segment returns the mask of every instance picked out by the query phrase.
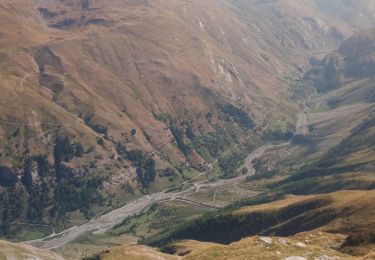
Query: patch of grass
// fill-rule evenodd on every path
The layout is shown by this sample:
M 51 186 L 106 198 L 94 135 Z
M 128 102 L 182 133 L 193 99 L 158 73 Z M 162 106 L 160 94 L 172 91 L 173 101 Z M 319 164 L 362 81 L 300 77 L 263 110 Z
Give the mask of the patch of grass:
M 206 161 L 210 163 L 214 161 L 215 159 L 211 154 L 208 148 L 206 147 L 199 147 L 197 150 L 197 151 L 202 158 Z
M 202 215 L 206 212 L 210 211 L 209 209 L 201 208 L 191 204 L 182 203 L 177 201 L 167 202 L 161 204 L 156 204 L 144 213 L 132 218 L 124 220 L 123 222 L 108 233 L 109 235 L 114 236 L 131 233 L 138 237 L 145 238 L 165 233 L 169 231 L 172 227 L 183 223 L 189 220 L 194 219 Z

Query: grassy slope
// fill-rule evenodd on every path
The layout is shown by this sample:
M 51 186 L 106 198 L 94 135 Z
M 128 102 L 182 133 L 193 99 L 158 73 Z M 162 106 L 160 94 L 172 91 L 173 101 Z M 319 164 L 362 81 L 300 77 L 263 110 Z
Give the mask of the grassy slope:
M 325 195 L 289 197 L 285 200 L 253 207 L 243 208 L 237 211 L 208 216 L 175 232 L 171 237 L 176 238 L 191 238 L 208 241 L 224 242 L 229 243 L 247 235 L 262 234 L 291 235 L 298 232 L 319 228 L 336 233 L 344 233 L 350 235 L 346 242 L 343 252 L 362 253 L 360 249 L 354 247 L 373 242 L 374 223 L 372 219 L 375 181 L 374 168 L 374 143 L 375 139 L 373 93 L 373 79 L 363 76 L 354 79 L 345 74 L 346 68 L 354 64 L 342 64 L 338 71 L 342 73 L 338 87 L 322 95 L 310 103 L 310 134 L 303 138 L 302 142 L 293 149 L 281 148 L 279 153 L 286 153 L 289 160 L 294 160 L 303 167 L 294 175 L 270 187 L 282 194 L 289 193 L 310 194 L 348 189 L 362 189 L 370 191 L 342 191 Z M 355 57 L 355 53 L 347 54 Z M 281 156 L 281 160 L 285 161 L 285 157 Z M 361 61 L 357 66 L 361 67 Z
M 374 238 L 373 231 L 375 227 L 375 223 L 372 217 L 375 212 L 373 202 L 375 198 L 375 191 L 342 191 L 328 194 L 307 196 L 294 196 L 270 203 L 253 206 L 243 207 L 226 214 L 227 218 L 217 217 L 223 220 L 220 225 L 214 225 L 212 230 L 206 230 L 206 242 L 218 238 L 214 234 L 218 234 L 225 229 L 225 237 L 230 237 L 237 232 L 244 231 L 249 233 L 233 239 L 231 244 L 226 245 L 188 240 L 173 243 L 163 249 L 167 252 L 182 255 L 184 259 L 282 259 L 289 256 L 299 256 L 306 257 L 306 252 L 310 252 L 308 256 L 312 258 L 326 255 L 332 257 L 336 256 L 342 259 L 371 259 L 371 252 L 374 248 L 371 242 Z M 115 259 L 122 254 L 137 255 L 142 251 L 146 257 L 150 252 L 137 246 L 125 246 L 114 248 L 102 254 L 102 259 Z M 204 235 L 197 224 L 189 226 L 185 231 L 191 234 L 197 231 L 196 236 L 183 236 L 179 238 L 201 239 Z M 239 240 L 243 237 L 256 234 L 271 235 L 273 241 L 272 245 L 267 245 L 257 237 L 250 237 Z M 257 232 L 251 232 L 250 221 L 255 219 L 258 226 L 262 218 L 267 219 L 262 229 Z M 331 249 L 330 247 L 338 248 L 336 244 L 343 245 L 339 252 Z M 206 227 L 211 223 L 208 218 L 205 223 Z M 298 246 L 297 243 L 304 243 L 306 247 Z M 287 238 L 279 239 L 277 235 L 282 235 Z M 356 257 L 345 253 L 361 255 Z M 369 258 L 363 258 L 367 253 Z M 215 222 L 214 217 L 210 221 Z
M 274 10 L 268 5 L 243 8 L 242 3 L 234 3 L 235 8 L 230 8 L 214 1 L 202 3 L 195 1 L 185 5 L 160 1 L 156 1 L 151 5 L 117 1 L 110 4 L 96 2 L 87 8 L 75 4 L 67 6 L 57 1 L 43 1 L 43 8 L 47 8 L 49 12 L 64 13 L 47 17 L 43 20 L 33 4 L 19 1 L 4 1 L 1 15 L 6 22 L 1 32 L 7 40 L 2 40 L 3 69 L 1 85 L 7 98 L 3 100 L 0 111 L 3 118 L 13 121 L 33 123 L 42 122 L 67 123 L 72 124 L 64 130 L 82 140 L 84 144 L 93 144 L 97 134 L 71 114 L 82 116 L 93 113 L 95 122 L 109 126 L 109 136 L 116 141 L 126 141 L 129 148 L 136 147 L 148 151 L 157 151 L 156 156 L 160 168 L 170 163 L 175 166 L 185 161 L 175 144 L 168 142 L 173 138 L 164 121 L 156 120 L 153 115 L 178 117 L 182 121 L 193 121 L 193 130 L 199 135 L 214 131 L 213 126 L 201 115 L 217 110 L 212 101 L 204 96 L 207 88 L 212 93 L 243 108 L 254 117 L 258 125 L 267 121 L 280 121 L 280 128 L 292 128 L 295 105 L 284 93 L 287 89 L 282 77 L 296 66 L 301 66 L 313 50 L 334 47 L 337 41 L 330 33 L 316 26 L 309 30 L 305 29 L 311 21 L 306 20 L 303 25 L 295 22 L 301 17 L 319 17 L 322 24 L 327 27 L 335 24 L 345 36 L 351 33 L 350 24 L 339 26 L 343 21 L 328 18 L 315 5 L 297 6 L 296 12 L 291 12 L 290 7 L 293 3 L 279 3 L 280 11 L 290 15 L 291 19 L 260 22 Z M 60 58 L 64 68 L 63 74 L 53 73 L 66 85 L 54 103 L 47 90 L 36 86 L 36 69 L 31 56 L 42 46 L 48 46 L 52 52 Z M 85 20 L 81 24 L 59 30 L 48 29 L 45 27 L 68 19 L 76 19 L 83 16 Z M 29 144 L 32 153 L 49 151 L 49 144 L 40 147 L 41 136 L 32 139 Z M 95 154 L 107 158 L 115 152 L 109 141 L 106 152 L 97 147 Z M 11 156 L 3 156 L 0 161 L 10 166 L 15 166 Z M 3 126 L 1 130 L 5 136 L 15 131 L 14 126 Z M 304 59 L 293 64 L 288 63 L 295 54 Z M 278 43 L 277 37 L 280 33 L 285 35 L 282 43 Z M 129 133 L 134 128 L 139 131 L 132 138 Z M 91 23 L 100 18 L 108 23 Z M 31 131 L 42 132 L 37 126 L 33 126 Z M 271 32 L 269 38 L 263 36 L 263 31 Z M 22 107 L 33 107 L 33 113 L 29 110 L 22 110 Z M 269 116 L 262 118 L 266 110 L 271 110 Z M 23 90 L 17 90 L 15 84 L 24 86 Z M 296 26 L 293 32 L 288 31 L 291 25 Z M 277 108 L 269 107 L 270 102 L 276 104 Z M 300 39 L 306 37 L 307 47 Z M 1 144 L 5 146 L 9 141 L 2 140 Z M 17 160 L 22 162 L 22 157 L 18 155 Z M 16 26 L 19 34 L 13 33 Z M 28 17 L 28 22 L 24 23 L 24 17 Z M 246 12 L 238 12 L 237 7 Z M 152 139 L 144 137 L 143 132 Z M 46 141 L 50 135 L 43 136 Z M 14 148 L 16 154 L 21 151 Z
M 310 257 L 319 257 L 325 255 L 331 257 L 340 257 L 340 259 L 363 259 L 360 257 L 349 256 L 330 250 L 326 244 L 334 243 L 341 239 L 341 237 L 330 234 L 314 232 L 312 233 L 300 234 L 297 236 L 291 237 L 287 239 L 274 237 L 272 245 L 268 245 L 263 242 L 257 237 L 247 238 L 229 245 L 224 245 L 212 243 L 187 240 L 172 245 L 177 254 L 181 255 L 180 259 L 239 259 L 283 259 L 290 256 L 306 256 L 305 252 L 309 251 Z M 115 248 L 103 254 L 101 259 L 111 260 L 121 258 L 115 258 L 121 255 L 128 256 L 128 259 L 138 259 L 136 257 L 140 252 L 143 258 L 139 259 L 147 259 L 149 253 L 151 253 L 156 256 L 161 254 L 154 251 L 146 250 L 138 246 Z M 295 245 L 306 239 L 310 240 L 306 248 L 301 248 Z M 169 255 L 163 254 L 164 259 L 176 259 Z
M 375 107 L 374 102 L 374 79 L 367 73 L 374 68 L 365 64 L 373 59 L 374 47 L 374 30 L 369 30 L 352 37 L 347 41 L 336 51 L 324 58 L 320 65 L 305 74 L 305 80 L 313 80 L 318 88 L 324 86 L 324 81 L 316 81 L 316 76 L 326 74 L 328 62 L 333 56 L 337 59 L 335 75 L 329 75 L 336 78 L 336 84 L 333 89 L 320 89 L 321 93 L 315 96 L 308 102 L 309 134 L 303 137 L 297 137 L 291 147 L 271 151 L 259 161 L 258 177 L 262 180 L 262 174 L 265 174 L 263 178 L 278 175 L 284 179 L 280 182 L 274 177 L 276 184 L 267 186 L 282 193 L 307 194 L 329 192 L 342 189 L 369 189 L 374 188 L 374 150 L 375 145 L 373 141 L 375 137 L 374 118 Z M 314 74 L 317 68 L 322 69 L 318 74 Z M 329 77 L 325 80 L 330 81 Z
M 135 183 L 135 173 L 127 162 L 112 160 L 118 156 L 113 143 L 125 142 L 127 149 L 138 148 L 154 154 L 158 169 L 169 165 L 178 166 L 186 161 L 169 129 L 170 116 L 181 120 L 176 124 L 185 131 L 182 121 L 192 122 L 193 131 L 199 137 L 216 132 L 213 139 L 218 140 L 217 136 L 226 136 L 225 145 L 209 142 L 199 146 L 220 146 L 218 150 L 222 150 L 232 142 L 237 142 L 247 134 L 218 109 L 216 101 L 230 102 L 243 109 L 261 126 L 271 121 L 278 122 L 272 130 L 291 130 L 297 105 L 285 93 L 288 88 L 283 76 L 301 65 L 312 52 L 336 46 L 338 40 L 325 28 L 335 24 L 346 35 L 351 32 L 350 24 L 340 25 L 343 21 L 328 18 L 313 6 L 299 5 L 293 12 L 290 7 L 294 2 L 288 1 L 277 6 L 291 19 L 258 22 L 274 13 L 274 9 L 268 5 L 260 5 L 255 8 L 243 8 L 242 3 L 235 3 L 241 10 L 225 7 L 216 1 L 203 2 L 195 0 L 184 6 L 172 1 L 155 1 L 152 5 L 120 1 L 92 3 L 94 8 L 89 10 L 73 5 L 73 10 L 55 1 L 43 1 L 46 7 L 53 11 L 68 11 L 51 19 L 42 19 L 33 4 L 19 0 L 1 2 L 1 20 L 7 21 L 1 29 L 1 58 L 1 77 L 0 86 L 5 98 L 0 101 L 1 120 L 21 123 L 16 125 L 2 124 L 0 144 L 6 153 L 1 153 L 0 164 L 21 169 L 25 152 L 32 154 L 51 153 L 54 135 L 58 130 L 71 136 L 83 143 L 86 150 L 93 145 L 94 151 L 70 163 L 71 167 L 80 168 L 96 161 L 96 170 L 108 179 L 105 186 L 108 197 L 115 196 L 106 206 L 115 207 L 134 196 L 123 193 L 125 183 Z M 47 88 L 38 85 L 36 66 L 33 61 L 34 54 L 43 46 L 47 46 L 61 61 L 63 68 L 46 58 L 46 71 L 64 82 L 64 88 L 55 98 Z M 104 147 L 96 144 L 96 138 L 105 136 L 96 132 L 83 121 L 88 114 L 93 116 L 94 122 L 110 128 Z M 52 30 L 46 26 L 70 18 L 75 18 L 83 16 L 83 24 L 60 30 Z M 175 184 L 183 178 L 178 175 L 173 181 L 157 177 L 150 190 L 154 192 Z M 315 22 L 307 20 L 300 24 L 300 17 L 320 17 L 323 26 L 316 26 Z M 71 224 L 80 223 L 84 218 L 81 213 L 73 213 Z M 56 128 L 38 124 L 44 122 L 70 125 Z M 106 19 L 109 23 L 99 24 L 85 23 L 98 18 Z M 188 156 L 193 165 L 202 162 L 200 156 Z M 227 127 L 235 125 L 230 131 L 219 131 L 217 127 Z M 11 137 L 16 131 L 20 127 L 20 135 L 16 138 Z M 209 121 L 206 117 L 211 111 L 214 115 Z M 186 144 L 192 141 L 183 134 Z M 137 130 L 133 137 L 130 133 L 133 128 Z M 103 208 L 93 213 L 102 214 Z M 305 29 L 314 24 L 312 31 Z M 279 35 L 285 35 L 280 43 Z M 302 60 L 293 60 L 296 55 Z M 27 127 L 23 123 L 34 124 Z
M 303 65 L 312 51 L 334 47 L 338 40 L 324 27 L 314 26 L 312 31 L 305 29 L 313 22 L 295 23 L 302 17 L 320 17 L 323 26 L 337 25 L 344 35 L 351 33 L 351 25 L 340 26 L 343 21 L 331 19 L 314 6 L 299 6 L 296 12 L 290 12 L 291 1 L 281 5 L 282 12 L 292 17 L 291 19 L 260 22 L 273 14 L 273 9 L 262 5 L 244 9 L 241 5 L 228 6 L 216 1 L 194 1 L 184 4 L 173 1 L 155 1 L 151 4 L 128 1 L 91 1 L 89 7 L 70 1 L 41 1 L 38 6 L 33 2 L 23 0 L 1 1 L 0 18 L 3 22 L 0 31 L 0 86 L 3 97 L 0 101 L 0 149 L 0 164 L 18 170 L 22 168 L 25 154 L 48 154 L 49 163 L 53 166 L 52 150 L 55 134 L 68 134 L 74 141 L 81 142 L 86 152 L 82 158 L 76 158 L 69 163 L 70 168 L 87 170 L 90 176 L 99 175 L 104 177 L 104 183 L 106 206 L 94 208 L 93 214 L 99 214 L 106 210 L 120 205 L 140 193 L 127 192 L 129 183 L 136 187 L 135 171 L 125 160 L 112 160 L 119 156 L 114 146 L 117 141 L 124 143 L 128 150 L 138 148 L 153 155 L 158 170 L 170 166 L 181 166 L 188 160 L 195 166 L 203 162 L 201 157 L 212 158 L 234 142 L 240 142 L 250 131 L 233 123 L 233 119 L 219 109 L 223 103 L 232 103 L 247 113 L 261 127 L 269 121 L 280 122 L 271 129 L 287 131 L 293 129 L 294 113 L 298 107 L 287 94 L 288 84 L 284 82 L 284 75 Z M 183 142 L 197 149 L 207 147 L 211 149 L 210 153 L 200 151 L 202 157 L 193 151 L 185 157 L 176 139 L 169 130 L 173 124 L 180 130 Z M 157 177 L 149 191 L 157 191 L 174 185 L 183 178 L 178 172 L 174 179 Z M 71 216 L 71 224 L 79 223 L 85 219 L 81 213 L 74 212 Z M 108 127 L 108 134 L 98 133 L 93 126 Z M 75 19 L 81 21 L 71 26 L 60 22 Z M 188 137 L 186 133 L 189 123 L 195 137 Z M 47 27 L 59 24 L 63 26 L 58 30 Z M 43 80 L 41 72 L 48 74 L 50 80 Z M 97 144 L 97 138 L 105 138 L 103 145 Z M 47 12 L 38 12 L 37 7 L 48 8 Z M 300 40 L 309 35 L 307 45 Z M 293 33 L 288 30 L 293 26 L 298 26 Z M 280 43 L 278 35 L 286 35 Z M 292 63 L 295 56 L 302 58 Z M 45 69 L 39 72 L 37 64 Z M 266 38 L 263 32 L 270 32 Z M 51 176 L 50 185 L 54 182 Z
M 291 235 L 304 231 L 322 227 L 333 230 L 333 226 L 337 225 L 334 231 L 348 233 L 350 229 L 345 229 L 345 225 L 353 227 L 352 233 L 361 232 L 368 227 L 367 231 L 370 233 L 374 224 L 371 219 L 371 215 L 363 214 L 362 208 L 371 213 L 374 210 L 371 204 L 375 194 L 374 191 L 342 191 L 326 195 L 322 195 L 289 197 L 283 200 L 258 206 L 243 207 L 239 210 L 229 210 L 223 213 L 207 215 L 205 218 L 199 219 L 179 228 L 169 236 L 172 238 L 188 238 L 206 241 L 211 241 L 229 243 L 250 235 L 260 234 Z M 344 225 L 341 221 L 351 219 Z
M 375 120 L 374 89 L 375 83 L 370 73 L 375 69 L 370 65 L 373 60 L 375 36 L 375 30 L 369 30 L 354 36 L 344 43 L 338 50 L 329 55 L 322 61 L 323 73 L 328 70 L 326 67 L 327 61 L 335 57 L 338 61 L 333 77 L 337 77 L 334 89 L 322 90 L 323 94 L 311 102 L 309 115 L 310 121 L 310 134 L 304 138 L 302 143 L 290 157 L 305 165 L 297 174 L 284 181 L 289 186 L 279 188 L 291 192 L 321 192 L 333 190 L 349 188 L 374 188 L 373 178 L 375 155 L 374 151 L 375 147 Z M 326 184 L 325 179 L 333 176 L 340 176 L 339 180 L 329 180 Z M 323 81 L 318 81 L 319 84 L 324 85 Z M 302 182 L 307 185 L 301 187 Z M 306 189 L 309 185 L 311 189 Z M 299 191 L 295 187 L 301 188 Z
M 281 192 L 290 193 L 306 194 L 311 193 L 328 192 L 343 189 L 371 189 L 375 187 L 374 162 L 375 160 L 374 145 L 373 141 L 375 137 L 374 118 L 373 114 L 366 118 L 355 128 L 350 131 L 347 137 L 343 138 L 337 145 L 332 147 L 317 160 L 305 166 L 297 173 L 282 181 L 282 185 L 272 186 Z
M 0 259 L 29 259 L 52 260 L 65 260 L 61 256 L 51 251 L 47 250 L 43 250 L 35 248 L 29 245 L 17 244 L 12 243 L 4 241 L 0 241 Z

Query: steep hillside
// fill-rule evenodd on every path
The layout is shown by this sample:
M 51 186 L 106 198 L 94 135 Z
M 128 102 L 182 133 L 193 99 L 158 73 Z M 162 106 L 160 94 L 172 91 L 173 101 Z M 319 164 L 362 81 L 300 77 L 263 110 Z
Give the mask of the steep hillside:
M 375 145 L 373 141 L 375 137 L 374 118 L 375 107 L 374 103 L 375 83 L 373 77 L 372 65 L 375 48 L 374 30 L 372 29 L 357 34 L 346 41 L 335 51 L 328 55 L 304 74 L 303 84 L 312 84 L 316 88 L 318 93 L 313 93 L 304 103 L 304 119 L 300 126 L 304 130 L 294 137 L 292 146 L 280 148 L 269 152 L 257 162 L 258 168 L 258 179 L 265 179 L 276 176 L 283 177 L 282 181 L 267 187 L 283 193 L 306 194 L 328 192 L 343 189 L 370 189 L 374 187 L 374 155 Z
M 301 84 L 312 84 L 317 90 L 308 97 L 301 105 L 306 118 L 303 123 L 307 131 L 296 134 L 289 145 L 282 145 L 266 151 L 264 156 L 258 159 L 255 164 L 257 170 L 256 175 L 247 179 L 247 186 L 255 188 L 263 188 L 266 196 L 244 200 L 220 212 L 207 215 L 180 227 L 170 233 L 144 239 L 145 243 L 164 245 L 170 240 L 189 239 L 228 244 L 250 235 L 291 236 L 301 232 L 316 230 L 347 235 L 338 248 L 343 253 L 358 255 L 365 255 L 373 250 L 373 236 L 374 224 L 372 220 L 375 182 L 375 153 L 374 102 L 373 98 L 374 86 L 372 66 L 375 40 L 372 29 L 358 34 L 345 41 L 338 50 L 331 53 L 316 64 L 312 64 L 313 68 L 305 74 Z M 285 199 L 256 206 L 243 207 L 243 205 L 250 205 L 272 201 L 290 193 L 295 194 L 304 194 L 308 196 L 287 196 Z M 181 252 L 196 252 L 195 258 L 202 252 L 200 246 L 206 248 L 203 244 L 197 243 L 197 249 L 184 249 L 183 243 Z M 212 250 L 204 251 L 214 254 L 218 249 L 212 244 L 206 246 Z M 239 252 L 234 250 L 228 253 L 228 257 Z M 179 252 L 177 243 L 177 249 L 172 246 L 169 250 Z M 340 191 L 323 195 L 307 195 L 332 192 Z M 222 254 L 230 248 L 223 248 Z M 353 191 L 359 189 L 366 191 Z
M 319 228 L 323 228 L 323 230 L 355 236 L 360 235 L 368 236 L 369 241 L 362 241 L 372 243 L 373 221 L 370 213 L 374 210 L 371 205 L 374 198 L 374 191 L 339 191 L 341 192 L 331 193 L 326 195 L 292 196 L 285 199 L 265 204 L 256 205 L 233 210 L 231 209 L 223 213 L 207 215 L 207 217 L 187 224 L 173 233 L 170 238 L 175 239 L 193 239 L 227 244 L 247 236 L 259 234 L 267 235 L 290 236 L 294 234 Z M 368 214 L 363 214 L 364 208 Z
M 302 149 L 297 149 L 292 155 L 298 158 L 302 155 L 312 159 L 299 173 L 284 181 L 284 183 L 292 182 L 287 185 L 289 189 L 302 191 L 304 186 L 301 181 L 308 185 L 314 182 L 317 189 L 311 188 L 307 192 L 321 192 L 343 188 L 374 188 L 372 177 L 374 171 L 375 151 L 375 130 L 374 126 L 375 118 L 375 107 L 374 103 L 375 83 L 373 79 L 373 69 L 375 49 L 375 39 L 374 30 L 369 30 L 349 38 L 340 48 L 323 59 L 321 63 L 305 74 L 306 80 L 312 80 L 319 91 L 324 93 L 310 103 L 309 124 L 309 135 L 300 140 Z M 332 175 L 336 176 L 325 184 L 324 178 Z M 296 185 L 295 181 L 299 181 L 300 185 Z M 338 184 L 337 176 L 341 177 Z
M 305 78 L 313 80 L 315 84 L 320 92 L 326 92 L 344 86 L 350 82 L 362 80 L 369 78 L 372 78 L 375 70 L 374 63 L 375 43 L 374 45 L 375 37 L 375 28 L 367 31 L 364 31 L 353 36 L 343 43 L 338 50 L 329 55 L 321 61 L 319 65 L 305 74 Z M 367 97 L 367 102 L 374 102 L 373 93 L 363 93 L 363 97 Z M 332 101 L 330 105 L 334 105 Z
M 183 1 L 161 0 L 154 1 L 120 0 L 111 1 L 97 0 L 46 0 L 42 1 L 2 0 L 0 4 L 0 85 L 3 97 L 0 101 L 0 152 L 1 235 L 24 237 L 23 231 L 36 229 L 29 222 L 43 226 L 43 233 L 53 232 L 52 224 L 60 229 L 76 224 L 120 206 L 142 194 L 168 189 L 207 170 L 212 162 L 236 143 L 250 143 L 252 147 L 258 145 L 265 131 L 282 135 L 293 132 L 298 104 L 292 98 L 287 77 L 304 68 L 309 57 L 326 49 L 331 49 L 357 29 L 368 26 L 368 21 L 355 25 L 342 18 L 347 6 L 333 18 L 312 1 L 276 1 L 261 3 L 257 1 Z M 229 171 L 225 163 L 220 163 L 218 177 Z M 371 10 L 365 5 L 357 5 L 365 15 Z M 39 232 L 26 237 L 31 239 L 40 236 Z M 353 17 L 363 16 L 360 12 L 352 12 Z M 233 161 L 245 156 L 235 156 Z M 272 127 L 266 127 L 272 121 Z

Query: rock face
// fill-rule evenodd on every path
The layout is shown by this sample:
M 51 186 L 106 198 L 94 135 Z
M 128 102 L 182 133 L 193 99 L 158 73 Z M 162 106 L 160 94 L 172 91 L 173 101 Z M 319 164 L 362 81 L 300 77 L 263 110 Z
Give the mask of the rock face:
M 278 241 L 283 244 L 286 245 L 289 243 L 287 239 L 285 238 L 279 238 Z
M 305 244 L 301 242 L 297 242 L 295 245 L 297 246 L 295 247 L 306 248 L 306 244 Z
M 316 260 L 331 260 L 338 259 L 338 257 L 331 257 L 326 255 L 322 255 L 324 256 L 320 256 L 313 259 Z
M 268 245 L 272 245 L 273 241 L 271 237 L 259 237 L 259 239 L 263 242 Z

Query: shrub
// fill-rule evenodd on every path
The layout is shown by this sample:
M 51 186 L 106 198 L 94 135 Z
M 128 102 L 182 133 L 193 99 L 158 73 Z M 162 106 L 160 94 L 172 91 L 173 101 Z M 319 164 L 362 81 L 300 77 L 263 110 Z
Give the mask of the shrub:
M 234 119 L 232 120 L 241 126 L 241 127 L 245 128 L 249 128 L 251 129 L 255 127 L 255 123 L 254 122 L 249 116 L 246 112 L 239 108 L 229 103 L 226 103 L 220 106 L 220 110 L 225 114 L 227 114 L 230 118 Z

